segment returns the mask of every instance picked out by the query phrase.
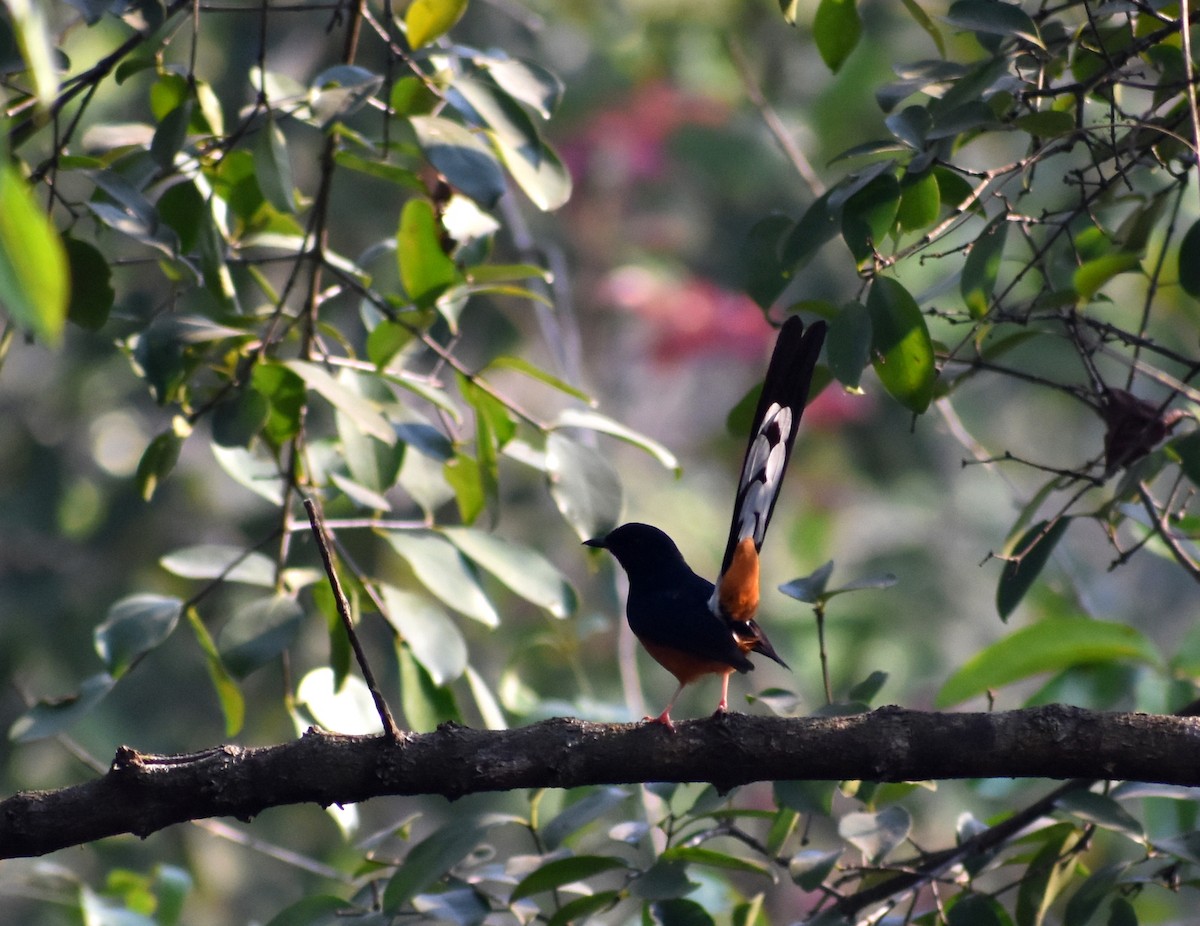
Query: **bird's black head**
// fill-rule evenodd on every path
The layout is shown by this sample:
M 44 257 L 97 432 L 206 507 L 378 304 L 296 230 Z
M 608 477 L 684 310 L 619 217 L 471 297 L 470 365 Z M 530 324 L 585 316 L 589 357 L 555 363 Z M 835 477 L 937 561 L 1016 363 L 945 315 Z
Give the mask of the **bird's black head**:
M 606 549 L 614 556 L 631 577 L 643 570 L 675 569 L 681 566 L 687 568 L 682 556 L 676 545 L 666 533 L 655 527 L 643 523 L 631 522 L 618 527 L 602 537 L 593 538 L 583 542 L 589 546 Z

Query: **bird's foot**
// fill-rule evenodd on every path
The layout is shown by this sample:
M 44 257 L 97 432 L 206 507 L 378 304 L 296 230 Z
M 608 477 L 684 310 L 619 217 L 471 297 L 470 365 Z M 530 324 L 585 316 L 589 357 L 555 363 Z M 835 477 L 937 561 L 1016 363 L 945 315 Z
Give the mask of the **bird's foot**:
M 664 712 L 656 717 L 647 716 L 643 718 L 643 722 L 658 724 L 664 725 L 671 734 L 677 732 L 674 724 L 669 715 L 669 710 L 664 710 Z
M 718 721 L 723 721 L 727 719 L 729 715 L 726 702 L 722 700 L 711 716 L 711 719 Z

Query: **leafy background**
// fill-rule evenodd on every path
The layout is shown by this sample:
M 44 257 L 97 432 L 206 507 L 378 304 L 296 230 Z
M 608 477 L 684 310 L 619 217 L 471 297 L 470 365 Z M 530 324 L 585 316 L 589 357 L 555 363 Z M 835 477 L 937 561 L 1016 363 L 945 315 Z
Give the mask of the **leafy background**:
M 733 684 L 756 697 L 745 710 L 806 714 L 826 707 L 812 608 L 824 614 L 833 701 L 926 707 L 1063 701 L 1099 708 L 1177 710 L 1193 698 L 1196 451 L 1191 414 L 1199 237 L 1187 150 L 1195 122 L 1174 8 L 820 3 L 812 9 L 740 4 L 457 4 L 418 0 L 402 10 L 372 3 L 352 65 L 342 44 L 349 10 L 190 5 L 9 2 L 9 166 L 0 178 L 6 330 L 2 377 L 0 648 L 3 792 L 75 783 L 122 742 L 157 752 L 282 741 L 314 719 L 339 730 L 371 729 L 295 489 L 321 497 L 368 650 L 404 726 L 517 724 L 556 714 L 629 721 L 660 704 L 674 686 L 628 640 L 611 564 L 589 558 L 577 542 L 623 516 L 665 527 L 701 573 L 717 563 L 745 427 L 744 407 L 773 339 L 762 306 L 780 305 L 830 317 L 830 384 L 811 407 L 764 560 L 769 586 L 836 564 L 832 575 L 768 594 L 762 618 L 796 675 L 768 666 Z M 699 786 L 377 802 L 346 812 L 276 810 L 242 828 L 215 821 L 0 869 L 0 890 L 20 922 L 270 922 L 319 922 L 352 900 L 459 922 L 580 916 L 794 920 L 918 846 L 947 845 L 1046 788 L 993 781 L 939 786 L 763 785 L 722 798 Z M 1189 791 L 1126 789 L 1075 798 L 1000 855 L 966 864 L 941 911 L 927 891 L 913 912 L 931 922 L 1168 921 L 1190 910 L 1195 804 Z M 148 35 L 91 91 L 86 71 L 140 31 Z M 716 692 L 702 685 L 684 696 L 679 716 L 708 714 Z M 1104 451 L 1132 421 L 1126 459 Z M 71 103 L 46 120 L 59 80 Z

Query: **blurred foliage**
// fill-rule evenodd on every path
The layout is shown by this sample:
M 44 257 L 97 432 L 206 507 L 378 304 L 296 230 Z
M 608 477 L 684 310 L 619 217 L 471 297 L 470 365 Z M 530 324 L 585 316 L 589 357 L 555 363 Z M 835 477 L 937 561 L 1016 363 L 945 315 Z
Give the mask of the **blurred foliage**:
M 626 721 L 642 714 L 639 674 L 607 564 L 590 563 L 576 545 L 632 512 L 673 530 L 694 562 L 715 559 L 751 388 L 781 307 L 830 320 L 824 392 L 806 416 L 796 505 L 780 506 L 764 569 L 777 582 L 834 554 L 856 577 L 830 588 L 832 562 L 783 589 L 815 610 L 812 623 L 776 596 L 763 607 L 781 650 L 809 654 L 794 685 L 768 673 L 750 708 L 786 714 L 865 709 L 882 697 L 918 704 L 1067 702 L 1112 709 L 1179 710 L 1194 699 L 1200 656 L 1194 609 L 1200 444 L 1194 427 L 1200 208 L 1188 193 L 1200 147 L 1189 24 L 1175 3 L 996 2 L 571 3 L 445 0 L 284 5 L 143 0 L 7 0 L 2 32 L 6 159 L 0 178 L 1 419 L 0 714 L 10 737 L 0 756 L 2 791 L 61 786 L 99 769 L 120 741 L 161 752 L 282 739 L 313 722 L 345 732 L 378 730 L 379 719 L 352 660 L 303 501 L 321 509 L 347 606 L 400 724 L 421 731 L 448 719 L 496 728 L 562 712 Z M 382 922 L 416 914 L 438 922 L 834 922 L 882 916 L 917 923 L 1167 922 L 1191 915 L 1199 861 L 1195 795 L 1188 789 L 1078 783 L 1033 803 L 1038 786 L 992 781 L 958 785 L 782 782 L 723 795 L 692 785 L 377 803 L 358 809 L 289 808 L 239 828 L 213 821 L 0 869 L 0 896 L 9 918 L 23 923 Z

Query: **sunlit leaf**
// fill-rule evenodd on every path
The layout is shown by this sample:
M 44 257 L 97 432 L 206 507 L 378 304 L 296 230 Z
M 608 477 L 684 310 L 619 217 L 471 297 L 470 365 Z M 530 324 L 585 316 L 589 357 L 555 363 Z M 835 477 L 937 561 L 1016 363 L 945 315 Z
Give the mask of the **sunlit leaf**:
M 0 305 L 16 323 L 51 345 L 58 344 L 67 318 L 69 299 L 68 287 L 71 276 L 66 251 L 51 221 L 36 202 L 25 180 L 8 159 L 0 167 Z
M 564 518 L 582 541 L 605 534 L 618 524 L 622 501 L 622 491 L 620 481 L 611 464 L 593 449 L 570 439 L 558 432 L 552 432 L 547 439 L 546 463 L 551 495 Z
M 936 703 L 939 708 L 949 707 L 996 688 L 1039 674 L 1063 670 L 1071 666 L 1107 662 L 1129 662 L 1160 665 L 1161 657 L 1151 642 L 1135 629 L 1127 625 L 1074 617 L 1047 618 L 1011 634 L 972 656 L 947 681 L 938 694 Z
M 417 660 L 408 645 L 401 645 L 396 649 L 399 668 L 402 708 L 409 727 L 416 732 L 428 732 L 433 730 L 441 723 L 448 721 L 462 722 L 462 718 L 451 689 L 437 685 L 428 672 Z
M 338 410 L 347 416 L 366 433 L 389 445 L 396 443 L 396 432 L 384 416 L 366 399 L 338 381 L 319 365 L 308 361 L 294 359 L 283 362 L 286 368 L 300 377 L 309 388 L 320 395 Z M 256 368 L 256 374 L 263 365 Z
M 677 458 L 662 444 L 606 416 L 594 411 L 574 408 L 569 408 L 561 412 L 553 427 L 558 428 L 578 428 L 600 432 L 629 443 L 649 453 L 664 467 L 673 470 L 677 475 L 682 471 Z
M 932 342 L 923 316 L 915 300 L 900 283 L 889 277 L 877 277 L 871 287 L 866 303 L 872 326 L 873 367 L 888 393 L 906 408 L 918 414 L 923 413 L 931 401 L 937 375 Z
M 397 238 L 397 256 L 401 280 L 409 297 L 420 307 L 429 307 L 446 289 L 458 280 L 458 270 L 443 249 L 437 221 L 432 205 L 425 199 L 413 198 L 406 202 L 402 211 Z
M 299 703 L 305 706 L 320 726 L 332 731 L 349 735 L 368 735 L 382 732 L 383 725 L 371 694 L 365 683 L 356 676 L 351 675 L 343 679 L 340 687 L 336 687 L 334 672 L 330 667 L 319 667 L 308 672 L 301 680 L 297 688 L 296 698 Z
M 407 38 L 412 48 L 417 49 L 432 42 L 446 33 L 457 23 L 467 9 L 468 0 L 413 0 L 405 13 L 405 23 Z
M 1076 269 L 1073 276 L 1074 288 L 1081 298 L 1090 300 L 1109 280 L 1118 275 L 1138 268 L 1140 264 L 1139 255 L 1125 251 L 1115 251 L 1085 262 Z
M 575 592 L 563 574 L 539 552 L 484 531 L 465 528 L 446 528 L 442 531 L 460 551 L 480 567 L 493 575 L 514 593 L 546 610 L 555 617 L 564 618 L 574 613 L 577 603 Z
M 435 684 L 442 686 L 460 677 L 466 668 L 468 655 L 466 643 L 458 628 L 444 610 L 424 596 L 405 591 L 383 583 L 380 587 L 385 608 L 385 616 L 411 650 L 413 655 L 429 673 Z
M 199 544 L 174 550 L 160 558 L 159 563 L 165 570 L 181 577 L 193 579 L 215 579 L 219 577 L 226 581 L 243 583 L 270 588 L 274 586 L 276 577 L 275 561 L 261 553 L 247 550 L 239 546 L 215 544 Z
M 907 231 L 916 231 L 932 225 L 937 219 L 941 210 L 941 202 L 940 187 L 936 177 L 932 171 L 928 171 L 915 178 L 905 178 L 901 183 L 901 195 L 897 218 L 900 228 Z
M 205 657 L 206 668 L 218 698 L 225 721 L 225 732 L 227 736 L 233 736 L 240 732 L 244 724 L 245 714 L 245 701 L 240 689 L 222 661 L 216 644 L 194 607 L 189 607 L 186 611 L 187 619 L 199 646 Z
M 499 616 L 481 587 L 477 578 L 457 549 L 445 538 L 431 531 L 386 531 L 382 535 L 398 554 L 407 561 L 418 579 L 440 600 L 453 609 L 490 627 L 499 626 Z

